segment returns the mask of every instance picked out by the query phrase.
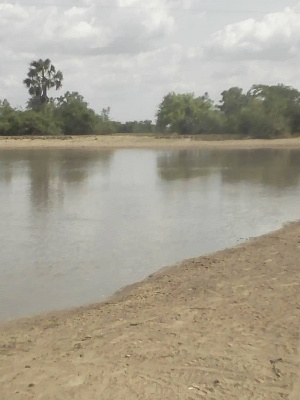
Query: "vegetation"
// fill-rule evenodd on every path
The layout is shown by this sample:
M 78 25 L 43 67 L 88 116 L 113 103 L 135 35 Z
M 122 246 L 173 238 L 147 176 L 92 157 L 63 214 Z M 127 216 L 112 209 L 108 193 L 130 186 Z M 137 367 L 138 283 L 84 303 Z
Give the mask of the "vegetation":
M 189 134 L 214 133 L 220 130 L 222 116 L 220 112 L 216 112 L 216 108 L 214 107 L 213 103 L 209 98 L 207 93 L 201 97 L 195 97 L 194 93 L 182 94 L 169 93 L 163 100 L 159 107 L 157 114 L 157 126 L 160 131 L 166 131 L 175 132 L 186 135 Z
M 56 69 L 49 59 L 44 60 L 40 59 L 30 63 L 27 77 L 23 82 L 28 89 L 30 96 L 28 100 L 26 110 L 19 110 L 12 107 L 7 100 L 0 101 L 0 135 L 54 135 L 103 134 L 120 133 L 149 134 L 159 133 L 189 135 L 212 134 L 230 134 L 258 138 L 269 138 L 293 135 L 300 132 L 300 92 L 292 87 L 281 84 L 271 86 L 263 85 L 253 85 L 246 94 L 241 88 L 233 87 L 222 92 L 220 104 L 214 104 L 207 93 L 197 98 L 194 93 L 177 94 L 173 92 L 166 95 L 159 106 L 156 114 L 157 120 L 155 125 L 151 120 L 139 121 L 116 122 L 110 119 L 110 108 L 104 108 L 100 115 L 90 108 L 80 93 L 67 91 L 64 95 L 56 98 L 49 98 L 48 94 L 51 89 L 61 89 L 63 80 L 63 73 Z
M 300 92 L 291 87 L 280 84 L 275 86 L 259 85 L 254 85 L 245 95 L 239 87 L 234 87 L 222 92 L 220 104 L 215 106 L 206 92 L 203 97 L 195 97 L 194 93 L 184 94 L 169 93 L 163 100 L 159 107 L 157 114 L 157 122 L 159 129 L 165 132 L 175 132 L 182 134 L 220 133 L 235 134 L 257 138 L 267 138 L 291 135 L 300 132 Z
M 27 77 L 23 82 L 29 90 L 30 97 L 25 111 L 13 109 L 7 100 L 0 101 L 0 135 L 12 135 L 16 136 L 25 135 L 58 135 L 99 134 L 112 133 L 117 131 L 118 124 L 109 120 L 109 109 L 104 109 L 100 116 L 87 106 L 89 105 L 79 93 L 67 91 L 64 95 L 56 98 L 48 98 L 48 91 L 53 88 L 57 90 L 62 87 L 63 75 L 61 71 L 57 71 L 55 67 L 49 59 L 41 60 L 31 62 Z
M 122 133 L 129 134 L 131 133 L 136 134 L 145 134 L 156 133 L 156 125 L 153 124 L 151 120 L 146 120 L 142 121 L 128 121 L 124 123 L 118 123 L 117 125 L 117 129 L 118 133 Z
M 48 95 L 48 90 L 55 87 L 58 91 L 62 86 L 63 75 L 61 71 L 56 71 L 56 69 L 49 59 L 44 60 L 40 59 L 38 61 L 34 61 L 30 63 L 30 67 L 28 72 L 27 77 L 23 82 L 29 90 L 29 93 L 31 97 L 28 102 L 28 107 L 33 109 L 40 110 L 43 104 L 48 103 L 49 100 Z

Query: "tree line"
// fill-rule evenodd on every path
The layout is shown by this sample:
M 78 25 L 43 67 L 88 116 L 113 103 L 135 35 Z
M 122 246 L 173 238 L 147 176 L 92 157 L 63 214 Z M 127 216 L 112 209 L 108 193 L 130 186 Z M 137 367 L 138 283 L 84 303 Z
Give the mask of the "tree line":
M 181 134 L 197 134 L 218 133 L 235 134 L 257 138 L 267 138 L 287 136 L 300 133 L 300 92 L 292 87 L 281 84 L 269 86 L 260 84 L 254 86 L 245 94 L 241 88 L 233 87 L 222 92 L 220 104 L 216 106 L 206 92 L 204 96 L 197 97 L 192 93 L 183 94 L 169 93 L 163 100 L 159 107 L 157 114 L 157 126 L 160 131 L 177 132 Z
M 19 110 L 11 106 L 7 100 L 0 101 L 0 135 L 78 135 L 124 133 L 152 133 L 190 135 L 213 134 L 230 134 L 258 138 L 267 138 L 287 136 L 300 133 L 300 92 L 296 89 L 282 84 L 274 85 L 254 85 L 245 94 L 241 88 L 233 87 L 221 93 L 221 100 L 219 104 L 215 104 L 210 98 L 208 93 L 198 97 L 193 93 L 179 94 L 172 92 L 163 97 L 156 113 L 156 124 L 150 120 L 121 122 L 110 120 L 110 108 L 104 108 L 100 114 L 91 109 L 88 104 L 78 92 L 67 92 L 59 97 L 49 97 L 49 91 L 53 89 L 58 90 L 62 88 L 63 76 L 62 72 L 56 69 L 49 59 L 41 59 L 30 63 L 29 70 L 26 78 L 23 82 L 28 89 L 29 97 L 25 110 Z

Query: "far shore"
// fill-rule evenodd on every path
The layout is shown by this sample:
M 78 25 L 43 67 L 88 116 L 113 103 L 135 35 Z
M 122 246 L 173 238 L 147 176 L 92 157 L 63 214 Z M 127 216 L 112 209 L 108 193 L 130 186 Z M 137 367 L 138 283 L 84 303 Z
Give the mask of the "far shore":
M 235 247 L 197 258 L 187 260 L 153 274 L 143 281 L 127 287 L 102 303 L 13 321 L 0 324 L 0 386 L 1 400 L 25 399 L 103 400 L 176 399 L 211 399 L 221 400 L 232 399 L 299 400 L 300 390 L 300 345 L 299 341 L 300 313 L 300 222 L 290 224 L 279 230 L 252 240 Z
M 284 148 L 291 149 L 296 148 L 300 149 L 300 137 L 294 138 L 268 139 L 234 139 L 230 138 L 223 141 L 221 135 L 190 136 L 188 137 L 170 136 L 166 137 L 162 136 L 132 135 L 99 135 L 97 136 L 80 136 L 54 137 L 8 137 L 0 136 L 0 150 L 5 149 L 40 149 L 44 148 L 71 149 L 101 149 L 124 148 L 166 149 L 195 149 L 207 148 L 226 149 L 245 149 L 268 148 Z

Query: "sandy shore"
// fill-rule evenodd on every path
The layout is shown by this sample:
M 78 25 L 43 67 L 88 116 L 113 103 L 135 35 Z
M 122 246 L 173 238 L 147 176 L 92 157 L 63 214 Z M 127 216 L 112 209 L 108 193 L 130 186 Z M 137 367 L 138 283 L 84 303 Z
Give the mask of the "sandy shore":
M 199 137 L 189 138 L 170 137 L 169 138 L 145 136 L 115 135 L 109 136 L 77 136 L 60 138 L 50 137 L 9 138 L 0 136 L 0 149 L 13 149 L 36 148 L 63 148 L 67 149 L 78 148 L 94 149 L 101 148 L 193 148 L 220 148 L 239 149 L 262 148 L 300 148 L 300 137 L 296 138 L 265 140 L 252 139 L 238 140 L 199 140 Z M 210 135 L 205 137 L 209 139 Z
M 0 326 L 0 400 L 37 400 L 71 400 L 199 399 L 239 399 L 286 399 L 295 400 L 300 398 L 300 350 L 299 345 L 300 309 L 300 223 L 294 223 L 282 229 L 231 249 L 224 250 L 211 255 L 185 261 L 178 265 L 165 269 L 141 282 L 125 289 L 103 303 L 66 311 L 5 323 Z

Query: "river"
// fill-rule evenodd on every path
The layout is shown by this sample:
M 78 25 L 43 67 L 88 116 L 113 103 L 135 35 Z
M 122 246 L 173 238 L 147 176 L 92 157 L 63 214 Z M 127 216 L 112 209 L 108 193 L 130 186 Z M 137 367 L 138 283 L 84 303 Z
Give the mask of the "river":
M 300 151 L 283 149 L 239 150 L 102 150 L 0 150 L 0 320 L 13 318 L 100 301 L 121 287 L 141 279 L 162 267 L 185 259 L 228 247 L 281 227 L 285 223 L 300 218 Z

